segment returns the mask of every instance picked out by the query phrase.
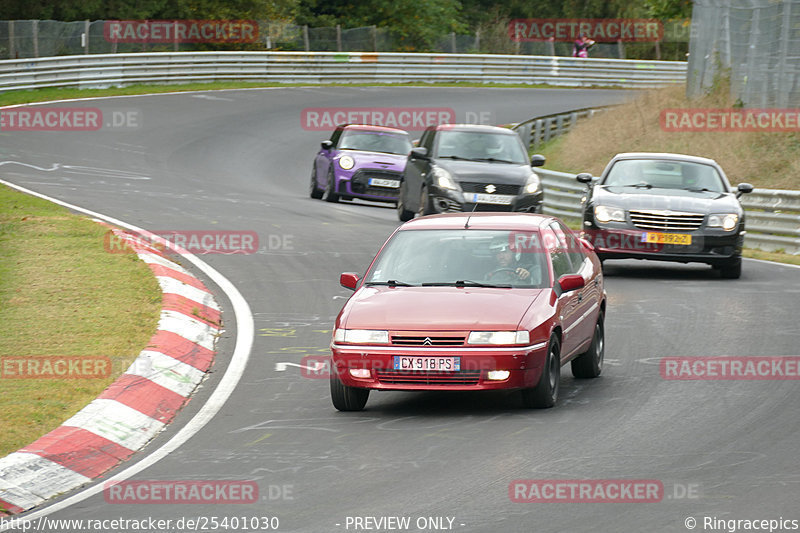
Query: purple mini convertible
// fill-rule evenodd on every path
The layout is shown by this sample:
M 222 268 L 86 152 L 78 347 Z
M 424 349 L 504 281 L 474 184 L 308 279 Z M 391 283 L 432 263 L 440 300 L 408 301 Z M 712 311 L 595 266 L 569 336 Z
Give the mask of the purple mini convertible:
M 409 134 L 403 130 L 379 126 L 363 125 L 340 125 L 335 130 L 330 139 L 322 142 L 322 149 L 317 153 L 311 174 L 310 189 L 310 197 L 317 199 L 323 198 L 329 202 L 358 198 L 375 201 L 390 202 L 397 202 L 400 182 L 412 144 Z

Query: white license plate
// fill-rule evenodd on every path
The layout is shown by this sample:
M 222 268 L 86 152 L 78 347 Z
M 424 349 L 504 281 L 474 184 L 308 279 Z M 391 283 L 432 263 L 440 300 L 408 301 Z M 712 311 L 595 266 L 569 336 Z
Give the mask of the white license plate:
M 398 180 L 385 179 L 377 178 L 371 178 L 367 181 L 369 185 L 374 186 L 392 188 L 399 188 L 400 184 Z
M 473 193 L 471 196 L 471 201 L 474 203 L 480 203 L 502 205 L 507 205 L 511 204 L 514 197 L 509 195 L 499 195 L 479 193 Z
M 436 357 L 422 356 L 394 356 L 394 370 L 413 371 L 425 372 L 426 371 L 434 371 L 451 372 L 460 371 L 460 357 L 452 357 L 440 356 Z

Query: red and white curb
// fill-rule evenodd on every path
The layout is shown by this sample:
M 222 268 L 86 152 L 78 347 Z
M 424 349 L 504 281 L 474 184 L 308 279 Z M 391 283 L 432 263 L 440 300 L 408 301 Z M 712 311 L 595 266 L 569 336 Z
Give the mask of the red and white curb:
M 117 229 L 112 229 L 117 238 L 124 240 L 150 268 L 156 277 L 163 293 L 162 310 L 156 334 L 129 368 L 96 399 L 57 428 L 29 445 L 0 459 L 0 513 L 19 513 L 32 508 L 57 495 L 76 488 L 103 474 L 141 449 L 171 421 L 205 376 L 213 361 L 215 341 L 221 332 L 220 309 L 201 281 L 157 250 L 142 243 L 141 239 Z

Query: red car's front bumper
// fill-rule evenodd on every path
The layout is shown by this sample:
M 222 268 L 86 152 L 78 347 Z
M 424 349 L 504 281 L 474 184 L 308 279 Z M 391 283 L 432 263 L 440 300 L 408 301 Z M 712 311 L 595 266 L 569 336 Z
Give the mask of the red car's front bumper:
M 433 348 L 429 347 L 415 348 L 392 346 L 356 346 L 335 344 L 331 346 L 333 354 L 331 371 L 336 373 L 343 384 L 352 387 L 382 390 L 458 390 L 462 391 L 528 388 L 533 387 L 538 383 L 547 353 L 547 343 L 543 342 L 528 346 L 514 347 L 493 347 Z M 460 371 L 448 371 L 395 370 L 395 357 L 459 357 Z M 510 375 L 504 380 L 489 379 L 489 371 L 506 370 Z M 368 377 L 354 377 L 350 370 L 369 370 Z

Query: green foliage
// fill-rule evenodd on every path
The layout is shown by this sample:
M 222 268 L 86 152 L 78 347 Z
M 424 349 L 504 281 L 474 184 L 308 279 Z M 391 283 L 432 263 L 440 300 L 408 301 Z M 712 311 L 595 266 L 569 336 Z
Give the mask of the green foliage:
M 684 19 L 691 18 L 692 10 L 692 0 L 643 0 L 643 4 L 647 10 L 648 16 L 662 20 L 673 19 Z

